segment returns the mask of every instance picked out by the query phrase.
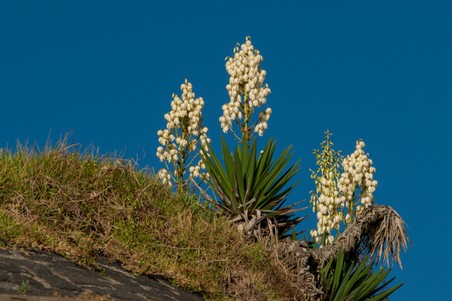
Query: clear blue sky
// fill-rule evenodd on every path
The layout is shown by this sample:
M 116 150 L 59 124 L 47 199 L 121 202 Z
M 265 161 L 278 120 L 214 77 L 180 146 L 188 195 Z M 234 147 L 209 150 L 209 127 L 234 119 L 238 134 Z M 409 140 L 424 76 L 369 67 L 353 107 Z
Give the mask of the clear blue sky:
M 296 159 L 301 158 L 300 184 L 289 200 L 308 199 L 313 185 L 309 177 L 309 168 L 315 168 L 312 150 L 318 147 L 327 128 L 333 132 L 336 146 L 346 153 L 351 152 L 358 138 L 364 139 L 377 171 L 376 202 L 394 207 L 407 222 L 410 236 L 414 244 L 403 256 L 404 271 L 395 267 L 392 273 L 404 286 L 393 296 L 392 300 L 452 300 L 450 286 L 452 262 L 450 252 L 452 247 L 450 230 L 452 169 L 451 159 L 452 69 L 452 2 L 447 1 L 129 1 L 0 1 L 0 147 L 14 146 L 17 139 L 36 141 L 42 146 L 50 135 L 54 141 L 72 129 L 74 142 L 99 147 L 101 153 L 125 150 L 125 157 L 140 158 L 140 165 L 161 168 L 154 154 L 158 145 L 156 131 L 166 125 L 162 115 L 168 111 L 172 93 L 180 93 L 179 87 L 186 76 L 193 83 L 195 93 L 206 101 L 204 114 L 211 138 L 219 142 L 221 131 L 218 122 L 222 104 L 229 100 L 225 88 L 228 77 L 224 68 L 224 58 L 231 54 L 236 42 L 242 43 L 248 34 L 264 57 L 263 68 L 267 70 L 267 81 L 272 90 L 267 103 L 274 110 L 266 137 L 275 136 L 280 150 L 292 143 Z M 311 219 L 303 225 L 308 229 L 315 225 Z

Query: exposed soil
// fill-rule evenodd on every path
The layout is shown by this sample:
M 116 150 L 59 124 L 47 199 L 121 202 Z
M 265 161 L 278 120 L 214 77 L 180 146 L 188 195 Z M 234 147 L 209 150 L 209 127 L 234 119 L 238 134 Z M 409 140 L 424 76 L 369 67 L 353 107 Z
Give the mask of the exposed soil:
M 117 264 L 111 263 L 105 258 L 101 258 L 97 261 L 102 272 L 90 271 L 69 261 L 58 255 L 44 252 L 9 250 L 0 250 L 0 300 L 67 300 L 73 299 L 105 301 L 110 300 L 126 300 L 135 301 L 149 300 L 162 301 L 177 300 L 198 301 L 203 300 L 200 296 L 182 290 L 161 279 L 142 276 L 137 276 L 126 271 Z M 53 297 L 52 299 L 42 298 L 43 297 Z

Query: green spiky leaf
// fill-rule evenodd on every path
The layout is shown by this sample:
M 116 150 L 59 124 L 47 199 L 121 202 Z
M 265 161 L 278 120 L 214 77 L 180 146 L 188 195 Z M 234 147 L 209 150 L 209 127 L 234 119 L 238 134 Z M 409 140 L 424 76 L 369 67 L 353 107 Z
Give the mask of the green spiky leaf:
M 289 167 L 287 165 L 291 158 L 290 147 L 283 151 L 280 157 L 274 159 L 274 153 L 276 144 L 271 138 L 258 156 L 256 138 L 249 144 L 246 140 L 231 153 L 223 136 L 222 143 L 222 164 L 209 144 L 208 148 L 209 152 L 202 151 L 201 155 L 210 177 L 207 183 L 220 200 L 222 206 L 217 206 L 224 214 L 237 221 L 252 220 L 254 216 L 256 221 L 270 223 L 270 219 L 274 219 L 273 225 L 281 225 L 281 233 L 285 233 L 301 221 L 301 219 L 292 217 L 299 209 L 295 209 L 291 206 L 284 206 L 287 196 L 298 183 L 287 185 L 299 170 L 299 162 Z

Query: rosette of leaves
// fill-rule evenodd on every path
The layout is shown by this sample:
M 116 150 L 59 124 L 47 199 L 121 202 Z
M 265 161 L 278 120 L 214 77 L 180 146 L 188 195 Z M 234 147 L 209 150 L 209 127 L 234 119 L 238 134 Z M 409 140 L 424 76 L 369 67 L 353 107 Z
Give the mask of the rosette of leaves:
M 331 259 L 320 271 L 321 282 L 324 294 L 320 300 L 331 301 L 352 301 L 369 300 L 374 301 L 387 300 L 387 297 L 403 285 L 399 284 L 391 288 L 388 288 L 389 284 L 395 279 L 394 277 L 387 281 L 385 280 L 391 269 L 380 269 L 374 272 L 372 268 L 372 264 L 368 262 L 368 258 L 364 259 L 359 263 L 354 260 L 349 260 L 345 251 L 341 250 L 336 258 Z
M 204 190 L 200 189 L 203 196 L 231 221 L 237 223 L 238 227 L 247 235 L 253 235 L 257 237 L 267 234 L 274 237 L 285 237 L 290 229 L 294 233 L 294 227 L 305 217 L 295 217 L 295 213 L 304 208 L 295 208 L 300 202 L 284 206 L 287 196 L 298 183 L 289 185 L 290 181 L 299 170 L 299 162 L 287 168 L 288 163 L 292 155 L 289 147 L 277 159 L 273 158 L 276 144 L 271 138 L 264 149 L 257 155 L 256 140 L 255 138 L 250 146 L 245 138 L 232 154 L 223 136 L 222 141 L 222 163 L 209 144 L 208 151 L 201 151 L 202 158 L 209 176 L 206 180 L 208 185 L 216 195 L 215 199 L 209 196 Z

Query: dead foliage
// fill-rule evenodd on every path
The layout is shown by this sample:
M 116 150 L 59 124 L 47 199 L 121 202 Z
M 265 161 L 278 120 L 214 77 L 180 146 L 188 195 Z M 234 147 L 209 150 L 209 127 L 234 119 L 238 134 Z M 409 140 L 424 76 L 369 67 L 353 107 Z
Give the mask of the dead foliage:
M 365 255 L 370 255 L 374 260 L 377 263 L 383 260 L 389 265 L 391 260 L 402 267 L 400 256 L 401 251 L 406 249 L 409 242 L 404 222 L 400 216 L 391 206 L 374 205 L 362 211 L 347 228 L 337 239 L 334 244 L 317 250 L 312 254 L 319 266 L 322 266 L 332 258 L 336 257 L 340 249 L 344 249 L 347 252 L 356 254 L 356 256 Z

